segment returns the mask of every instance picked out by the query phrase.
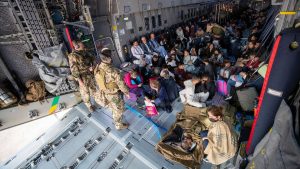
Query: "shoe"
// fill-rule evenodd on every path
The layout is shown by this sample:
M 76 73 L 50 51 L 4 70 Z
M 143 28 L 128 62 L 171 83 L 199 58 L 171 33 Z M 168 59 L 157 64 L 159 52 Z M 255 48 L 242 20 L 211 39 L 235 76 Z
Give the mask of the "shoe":
M 203 158 L 203 161 L 207 163 L 209 163 L 208 159 L 207 158 Z
M 172 107 L 170 108 L 168 108 L 166 112 L 168 113 L 172 113 L 173 109 Z
M 88 109 L 90 112 L 94 112 L 96 108 L 94 107 L 96 106 L 91 105 L 93 106 L 88 107 Z
M 225 99 L 225 101 L 231 100 L 232 98 L 232 96 L 227 96 Z
M 127 124 L 123 123 L 120 125 L 116 126 L 117 131 L 118 130 L 126 129 L 130 126 Z

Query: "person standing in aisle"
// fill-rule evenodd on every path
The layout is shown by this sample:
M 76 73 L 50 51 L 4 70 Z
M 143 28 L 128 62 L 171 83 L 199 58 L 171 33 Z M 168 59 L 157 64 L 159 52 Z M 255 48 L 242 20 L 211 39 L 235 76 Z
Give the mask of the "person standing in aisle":
M 91 104 L 90 96 L 94 94 L 96 92 L 96 88 L 95 81 L 93 73 L 94 65 L 93 66 L 94 61 L 94 57 L 92 56 L 87 52 L 85 47 L 83 43 L 79 40 L 76 40 L 72 41 L 74 48 L 74 50 L 68 55 L 71 72 L 72 75 L 79 84 L 79 91 L 81 95 L 83 101 L 89 110 L 90 112 L 94 112 L 95 108 L 95 106 Z
M 94 72 L 95 76 L 96 82 L 99 88 L 97 95 L 100 97 L 96 97 L 95 101 L 101 105 L 108 106 L 112 111 L 113 117 L 115 124 L 116 129 L 119 130 L 123 129 L 128 128 L 128 124 L 123 123 L 122 120 L 122 115 L 125 110 L 125 104 L 122 97 L 122 93 L 127 97 L 129 98 L 129 90 L 127 86 L 125 84 L 121 76 L 121 74 L 119 70 L 113 67 L 112 62 L 111 52 L 112 51 L 107 48 L 103 48 L 101 52 L 101 60 L 102 62 L 98 65 L 97 66 Z

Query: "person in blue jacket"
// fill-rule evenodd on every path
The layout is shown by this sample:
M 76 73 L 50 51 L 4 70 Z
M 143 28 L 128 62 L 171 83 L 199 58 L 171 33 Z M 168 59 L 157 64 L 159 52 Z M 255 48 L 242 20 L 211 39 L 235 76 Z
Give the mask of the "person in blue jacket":
M 161 75 L 160 73 L 161 77 L 160 76 L 159 81 L 161 85 L 162 86 L 166 89 L 168 97 L 169 97 L 169 101 L 172 102 L 178 98 L 179 96 L 179 89 L 177 84 L 174 78 L 170 76 L 169 71 L 167 70 L 162 70 Z
M 227 90 L 228 94 L 226 98 L 224 99 L 226 100 L 230 100 L 232 98 L 231 93 L 232 86 L 233 87 L 239 87 L 243 85 L 246 80 L 247 76 L 247 73 L 242 71 L 239 74 L 230 76 L 230 77 L 227 82 Z
M 151 93 L 152 98 L 150 98 L 146 96 L 145 99 L 146 101 L 150 101 L 155 104 L 156 107 L 162 109 L 162 110 L 168 112 L 166 113 L 170 113 L 172 112 L 172 108 L 170 100 L 168 96 L 166 88 L 160 84 L 161 83 L 157 80 L 151 80 L 150 82 L 150 86 L 153 92 Z

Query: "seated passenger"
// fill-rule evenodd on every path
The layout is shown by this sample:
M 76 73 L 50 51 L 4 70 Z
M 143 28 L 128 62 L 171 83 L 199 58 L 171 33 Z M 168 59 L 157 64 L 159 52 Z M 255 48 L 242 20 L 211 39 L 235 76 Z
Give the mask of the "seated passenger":
M 196 48 L 195 47 L 191 48 L 191 52 L 190 50 L 191 56 L 195 56 L 198 57 L 198 55 L 196 51 Z
M 247 77 L 247 73 L 242 71 L 242 73 L 241 71 L 238 75 L 234 75 L 230 76 L 229 80 L 227 82 L 227 88 L 228 96 L 224 99 L 226 100 L 230 100 L 232 98 L 231 93 L 231 92 L 232 87 L 238 87 L 242 86 L 242 85 L 245 81 Z
M 209 75 L 205 74 L 203 76 L 202 74 L 201 80 L 200 82 L 196 84 L 195 89 L 195 95 L 199 101 L 204 103 L 205 102 L 208 100 L 210 100 L 214 97 L 216 88 L 214 82 L 210 80 Z
M 213 54 L 210 58 L 209 61 L 218 66 L 222 64 L 223 64 L 224 59 L 220 51 L 221 50 L 216 49 Z
M 154 103 L 157 108 L 161 108 L 162 110 L 168 112 L 166 113 L 170 113 L 172 112 L 172 108 L 171 103 L 168 96 L 167 92 L 164 86 L 161 85 L 158 80 L 151 80 L 150 82 L 150 86 L 153 91 L 151 94 L 151 96 L 145 96 L 145 100 L 149 102 L 149 101 Z
M 145 54 L 143 50 L 139 45 L 137 40 L 134 40 L 133 45 L 131 48 L 132 55 L 137 59 L 134 62 L 134 64 L 136 64 L 140 66 L 141 67 L 145 66 L 144 65 L 144 61 L 147 64 L 151 64 L 152 56 L 153 55 L 149 55 Z
M 196 57 L 198 56 L 191 56 L 187 50 L 185 50 L 184 53 L 184 58 L 183 62 L 185 65 L 185 71 L 192 74 L 197 74 L 197 70 L 198 70 L 195 66 L 194 64 L 198 58 Z
M 260 63 L 259 58 L 255 53 L 251 53 L 253 54 L 250 54 L 250 58 L 249 59 L 246 63 L 246 67 L 251 70 L 256 69 L 258 68 Z
M 184 81 L 188 80 L 189 78 L 190 80 L 190 76 L 186 73 L 184 69 L 184 65 L 183 63 L 179 63 L 179 65 L 177 69 L 175 69 L 175 78 L 178 85 L 182 88 L 184 88 Z
M 209 58 L 213 55 L 215 50 L 216 50 L 214 44 L 212 43 L 207 43 L 207 45 L 203 51 L 201 53 L 201 58 L 204 59 Z
M 164 65 L 161 70 L 160 75 L 161 76 L 162 76 L 162 72 L 165 70 L 168 71 L 169 75 L 173 78 L 175 78 L 175 76 L 169 69 L 167 65 Z
M 164 69 L 161 73 L 161 78 L 159 80 L 162 86 L 164 86 L 167 92 L 170 102 L 172 102 L 178 98 L 179 96 L 179 89 L 174 78 L 169 75 L 169 71 L 165 70 Z
M 155 67 L 162 68 L 165 64 L 166 66 L 165 60 L 163 58 L 159 57 L 157 53 L 155 53 L 153 54 L 152 63 L 152 68 L 157 68 Z
M 168 57 L 167 56 L 167 52 L 164 47 L 159 44 L 155 39 L 155 34 L 153 33 L 151 33 L 150 36 L 149 44 L 156 53 L 157 51 L 160 55 L 161 56 L 164 58 Z
M 141 39 L 141 44 L 140 45 L 143 50 L 145 54 L 152 55 L 153 55 L 154 50 L 149 44 L 145 36 L 144 35 Z
M 181 27 L 178 27 L 176 30 L 177 37 L 182 41 L 184 40 L 182 39 L 186 39 L 184 35 L 184 33 Z
M 204 73 L 208 74 L 211 80 L 214 80 L 215 79 L 215 75 L 213 67 L 209 62 L 208 59 L 204 59 L 203 62 L 205 65 L 204 69 Z
M 192 76 L 194 77 L 190 80 L 186 80 L 184 83 L 185 89 L 184 89 L 181 91 L 179 93 L 182 103 L 192 105 L 190 106 L 200 107 L 204 107 L 207 105 L 204 103 L 200 103 L 199 97 L 196 97 L 195 94 L 195 88 L 196 84 L 198 84 L 201 80 L 201 78 L 197 76 Z
M 168 66 L 170 70 L 175 70 L 175 68 L 177 68 L 180 61 L 178 60 L 180 59 L 177 59 L 175 54 L 171 54 L 171 56 L 166 59 L 166 63 Z
M 219 78 L 220 76 L 220 79 L 228 81 L 227 80 L 229 79 L 231 72 L 231 63 L 229 61 L 225 60 L 223 64 L 223 66 L 220 71 Z
M 133 93 L 138 97 L 142 96 L 143 94 L 143 88 L 142 90 L 143 83 L 143 79 L 141 75 L 135 70 L 134 70 L 130 71 L 131 72 L 125 74 L 124 79 L 125 84 L 129 87 L 129 91 L 132 93 Z
M 250 55 L 250 54 L 255 53 L 259 52 L 258 51 L 258 46 L 257 48 L 256 43 L 255 41 L 252 41 L 248 42 L 248 43 L 242 55 L 242 57 L 248 59 Z
M 211 123 L 208 129 L 209 130 L 201 131 L 199 136 L 203 139 L 204 153 L 208 155 L 207 156 L 206 159 L 211 163 L 215 165 L 219 165 L 234 157 L 237 150 L 237 139 L 235 134 L 231 127 L 223 121 L 223 118 L 222 107 L 212 106 L 207 109 L 208 116 Z

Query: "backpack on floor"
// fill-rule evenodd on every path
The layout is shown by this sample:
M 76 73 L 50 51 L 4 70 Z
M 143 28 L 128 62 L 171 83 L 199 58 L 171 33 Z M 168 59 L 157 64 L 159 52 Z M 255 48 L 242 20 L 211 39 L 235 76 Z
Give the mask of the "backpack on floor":
M 28 90 L 26 96 L 26 100 L 31 101 L 39 101 L 44 99 L 46 95 L 45 89 L 45 85 L 43 81 L 36 81 L 30 80 L 26 82 L 26 87 Z
M 228 95 L 227 86 L 227 82 L 223 80 L 218 80 L 217 83 L 217 89 L 218 93 L 224 96 Z

